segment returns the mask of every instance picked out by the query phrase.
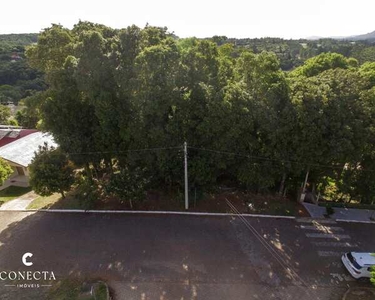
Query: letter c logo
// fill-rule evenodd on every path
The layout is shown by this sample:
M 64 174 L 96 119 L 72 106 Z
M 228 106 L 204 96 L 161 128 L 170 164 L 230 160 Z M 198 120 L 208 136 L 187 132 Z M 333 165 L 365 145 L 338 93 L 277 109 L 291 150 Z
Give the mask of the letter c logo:
M 30 266 L 34 264 L 32 262 L 28 262 L 26 259 L 29 257 L 31 257 L 34 255 L 31 253 L 25 253 L 22 257 L 22 261 L 25 266 Z

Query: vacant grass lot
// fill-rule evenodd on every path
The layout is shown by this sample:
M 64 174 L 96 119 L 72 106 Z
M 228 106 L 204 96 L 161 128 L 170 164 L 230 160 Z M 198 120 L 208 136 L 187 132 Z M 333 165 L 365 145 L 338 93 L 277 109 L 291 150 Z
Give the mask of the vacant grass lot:
M 45 209 L 49 208 L 62 197 L 61 196 L 60 194 L 54 194 L 48 197 L 40 196 L 30 203 L 27 209 Z
M 294 216 L 309 216 L 304 207 L 295 201 L 275 195 L 259 195 L 236 191 L 232 192 L 218 192 L 210 194 L 204 194 L 196 200 L 194 193 L 190 197 L 190 211 L 199 212 L 224 213 L 231 213 L 233 212 L 228 204 L 227 200 L 235 207 L 239 213 L 264 214 Z M 161 210 L 174 211 L 184 211 L 184 199 L 172 194 L 153 191 L 148 193 L 145 200 L 141 201 L 135 201 L 132 208 L 129 204 L 129 201 L 116 198 L 112 198 L 98 199 L 89 206 L 88 203 L 79 199 L 73 190 L 67 194 L 64 199 L 57 193 L 47 197 L 40 196 L 29 205 L 26 209 L 86 209 L 109 210 L 134 210 L 157 211 Z

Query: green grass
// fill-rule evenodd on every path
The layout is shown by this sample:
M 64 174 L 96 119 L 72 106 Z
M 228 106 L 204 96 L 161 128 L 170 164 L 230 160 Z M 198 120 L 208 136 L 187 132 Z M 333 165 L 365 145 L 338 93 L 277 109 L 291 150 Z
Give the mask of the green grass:
M 12 200 L 21 196 L 31 191 L 32 190 L 31 187 L 26 187 L 28 188 L 23 187 L 11 186 L 1 191 L 0 192 L 0 206 L 4 203 L 8 201 Z
M 75 196 L 74 192 L 72 193 L 68 193 L 65 198 L 62 198 L 61 194 L 57 193 L 54 194 L 50 196 L 45 196 L 47 197 L 41 196 L 39 197 L 30 203 L 27 209 L 82 209 L 86 209 L 81 201 Z
M 60 200 L 61 196 L 61 195 L 56 193 L 50 196 L 44 197 L 45 196 L 40 196 L 31 202 L 27 208 L 28 209 L 45 209 L 49 208 L 58 201 Z
M 99 282 L 95 287 L 94 291 L 96 296 L 96 300 L 106 300 L 107 298 L 107 287 L 103 282 Z

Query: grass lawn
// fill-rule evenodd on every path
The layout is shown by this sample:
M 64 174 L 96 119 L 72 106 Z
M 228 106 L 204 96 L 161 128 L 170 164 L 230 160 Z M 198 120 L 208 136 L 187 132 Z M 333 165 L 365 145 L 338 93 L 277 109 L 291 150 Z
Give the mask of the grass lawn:
M 62 198 L 61 194 L 57 193 L 53 194 L 54 195 L 43 197 L 45 196 L 40 196 L 36 199 L 30 203 L 27 209 L 85 209 L 84 205 L 81 200 L 80 202 L 74 194 L 74 192 L 70 193 L 67 193 L 66 197 Z
M 30 203 L 27 209 L 45 209 L 49 208 L 58 201 L 61 197 L 61 195 L 56 193 L 48 197 L 40 196 Z
M 0 206 L 4 203 L 8 201 L 12 200 L 21 196 L 31 191 L 32 190 L 31 187 L 26 187 L 28 188 L 23 187 L 11 186 L 1 191 L 0 192 Z

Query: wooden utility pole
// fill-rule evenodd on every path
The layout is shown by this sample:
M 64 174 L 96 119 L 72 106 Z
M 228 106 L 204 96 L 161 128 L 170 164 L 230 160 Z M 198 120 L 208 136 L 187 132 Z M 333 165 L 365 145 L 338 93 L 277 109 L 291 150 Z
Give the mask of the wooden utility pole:
M 300 202 L 302 202 L 302 195 L 304 195 L 308 179 L 309 175 L 309 168 L 308 168 L 305 178 L 305 179 L 302 189 L 300 198 Z
M 188 191 L 188 174 L 187 157 L 187 142 L 184 142 L 184 160 L 185 178 L 185 209 L 188 210 L 189 208 Z

